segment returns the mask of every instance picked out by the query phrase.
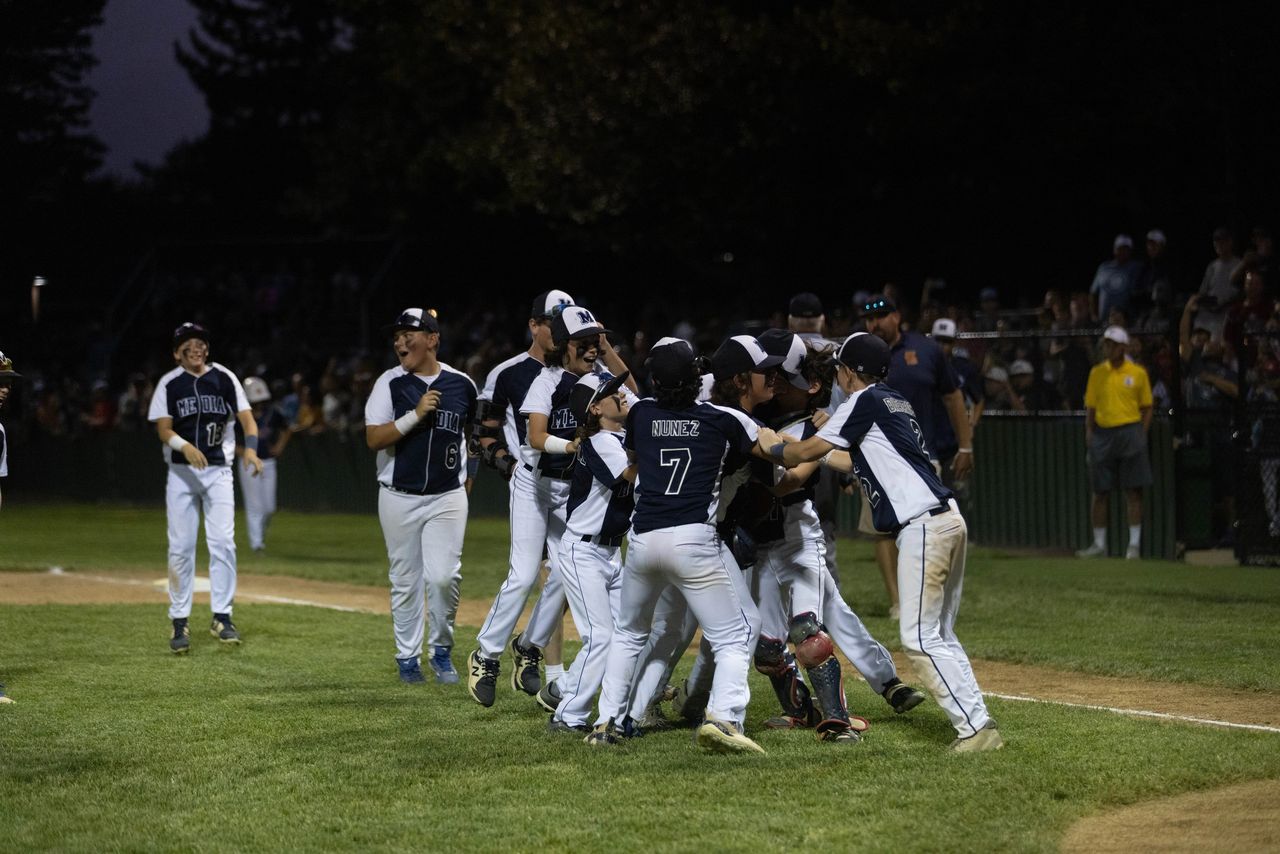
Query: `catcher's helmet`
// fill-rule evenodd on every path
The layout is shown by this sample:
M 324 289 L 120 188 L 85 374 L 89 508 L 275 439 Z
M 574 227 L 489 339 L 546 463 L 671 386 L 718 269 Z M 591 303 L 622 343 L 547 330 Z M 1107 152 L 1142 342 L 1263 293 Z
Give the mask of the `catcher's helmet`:
M 6 356 L 3 352 L 0 352 L 0 381 L 16 379 L 21 378 L 22 375 L 14 370 L 12 360 Z
M 252 404 L 269 401 L 272 396 L 268 385 L 262 378 L 255 376 L 250 376 L 245 379 L 244 384 L 244 388 L 247 399 Z

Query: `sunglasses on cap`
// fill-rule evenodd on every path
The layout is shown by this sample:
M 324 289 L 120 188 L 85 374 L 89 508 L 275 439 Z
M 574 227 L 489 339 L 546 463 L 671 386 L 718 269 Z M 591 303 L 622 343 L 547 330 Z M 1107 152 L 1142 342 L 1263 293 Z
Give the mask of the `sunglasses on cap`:
M 888 301 L 883 298 L 878 300 L 870 301 L 863 304 L 862 313 L 873 313 L 882 311 L 889 312 L 893 310 Z

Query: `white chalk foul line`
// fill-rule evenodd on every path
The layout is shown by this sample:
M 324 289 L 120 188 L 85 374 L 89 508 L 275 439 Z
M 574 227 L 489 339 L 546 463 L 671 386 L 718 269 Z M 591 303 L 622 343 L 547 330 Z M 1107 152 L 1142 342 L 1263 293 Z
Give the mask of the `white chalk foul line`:
M 301 599 L 264 594 L 237 592 L 238 598 L 253 601 L 276 604 L 283 604 L 313 607 L 351 613 L 381 613 L 373 610 Z M 167 590 L 167 583 L 164 579 L 152 581 L 91 575 L 78 573 L 50 572 L 52 574 L 68 578 L 82 579 L 111 584 L 148 587 L 162 591 Z
M 1131 709 L 1044 699 L 1026 696 L 984 692 L 986 696 L 1013 701 L 1051 704 L 1084 709 L 1109 712 L 1131 716 L 1146 717 L 1221 727 L 1280 733 L 1280 727 L 1232 722 L 1209 719 L 1144 710 Z

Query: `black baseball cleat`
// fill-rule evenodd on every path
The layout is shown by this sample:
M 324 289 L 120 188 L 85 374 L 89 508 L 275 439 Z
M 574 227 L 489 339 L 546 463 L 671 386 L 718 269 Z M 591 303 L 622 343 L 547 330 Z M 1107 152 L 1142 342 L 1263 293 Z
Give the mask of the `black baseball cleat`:
M 582 741 L 590 747 L 613 747 L 622 743 L 613 721 L 609 719 L 608 723 L 596 725 Z
M 540 689 L 536 695 L 535 699 L 539 706 L 554 715 L 562 699 L 562 695 L 557 681 L 549 682 Z
M 558 720 L 552 715 L 549 719 L 547 729 L 550 734 L 567 734 L 586 735 L 591 732 L 591 728 L 588 724 L 572 725 L 562 720 Z
M 214 614 L 210 629 L 210 634 L 225 644 L 241 644 L 241 638 L 229 614 Z
M 897 714 L 902 714 L 921 704 L 925 699 L 925 695 L 918 690 L 895 679 L 888 683 L 881 694 Z
M 500 661 L 482 656 L 479 650 L 473 650 L 468 659 L 468 686 L 469 692 L 475 701 L 486 707 L 490 707 L 494 704 L 496 692 L 496 684 L 500 670 Z
M 542 659 L 541 651 L 535 647 L 530 647 L 521 646 L 519 642 L 519 634 L 512 636 L 508 649 L 511 653 L 513 660 L 513 668 L 511 682 L 513 690 L 521 691 L 531 696 L 537 696 L 542 686 L 538 666 Z
M 169 643 L 171 651 L 176 654 L 188 654 L 190 647 L 190 633 L 187 618 L 178 618 L 172 620 L 172 631 Z

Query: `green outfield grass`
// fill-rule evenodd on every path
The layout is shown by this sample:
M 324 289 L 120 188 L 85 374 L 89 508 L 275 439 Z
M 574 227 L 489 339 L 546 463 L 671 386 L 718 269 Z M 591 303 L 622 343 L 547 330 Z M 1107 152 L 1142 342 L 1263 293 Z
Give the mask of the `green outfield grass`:
M 188 658 L 168 654 L 163 622 L 150 606 L 0 606 L 0 669 L 21 702 L 0 709 L 0 833 L 10 850 L 326 850 L 331 849 L 705 851 L 1053 850 L 1072 819 L 1100 808 L 1234 781 L 1280 776 L 1279 736 L 1145 721 L 1045 705 L 991 702 L 1009 744 L 997 754 L 958 756 L 943 752 L 953 733 L 939 709 L 931 703 L 899 718 L 862 683 L 850 683 L 850 700 L 873 720 L 865 743 L 844 750 L 816 743 L 807 733 L 760 732 L 765 757 L 717 757 L 697 754 L 686 731 L 656 734 L 605 755 L 543 730 L 545 717 L 528 698 L 503 689 L 494 708 L 485 711 L 465 697 L 463 686 L 402 686 L 396 679 L 387 617 L 248 603 L 236 608 L 245 646 L 228 650 L 198 631 Z M 750 726 L 773 712 L 765 683 L 754 675 Z M 458 642 L 465 650 L 474 632 L 468 628 Z

